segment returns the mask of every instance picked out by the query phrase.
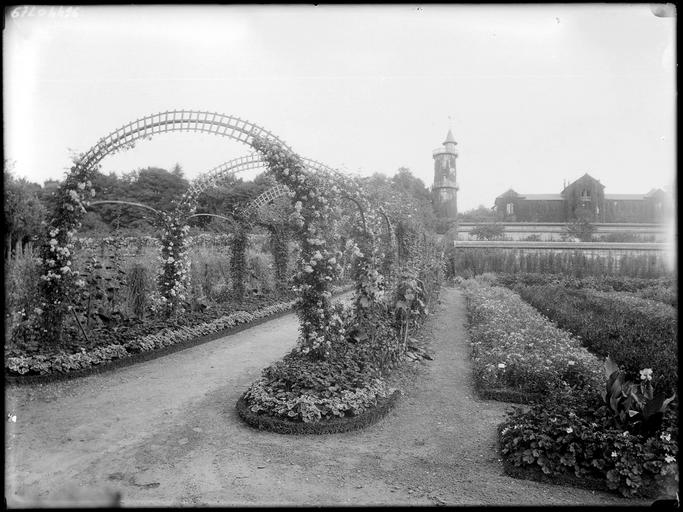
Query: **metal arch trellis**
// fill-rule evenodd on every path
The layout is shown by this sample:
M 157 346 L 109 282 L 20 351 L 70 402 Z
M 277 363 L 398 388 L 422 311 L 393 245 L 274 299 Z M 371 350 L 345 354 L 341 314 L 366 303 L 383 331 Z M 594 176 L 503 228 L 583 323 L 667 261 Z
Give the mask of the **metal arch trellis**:
M 85 168 L 89 168 L 95 165 L 107 155 L 120 149 L 131 146 L 139 139 L 150 138 L 156 134 L 176 131 L 201 132 L 227 137 L 249 145 L 254 137 L 267 138 L 291 150 L 285 143 L 271 132 L 256 124 L 238 117 L 208 111 L 190 110 L 182 109 L 162 112 L 148 115 L 126 124 L 99 139 L 97 143 L 86 152 L 77 165 Z
M 242 210 L 241 215 L 243 218 L 247 218 L 252 214 L 256 213 L 264 206 L 274 201 L 279 198 L 290 194 L 290 189 L 286 186 L 281 184 L 277 184 L 261 194 L 253 200 Z
M 252 169 L 265 168 L 266 164 L 258 153 L 254 153 L 227 161 L 213 168 L 204 174 L 195 179 L 181 201 L 181 204 L 188 201 L 192 197 L 204 192 L 206 189 L 211 187 L 220 180 L 229 176 Z M 332 173 L 339 173 L 323 163 L 302 157 L 305 166 L 309 169 L 315 171 L 320 171 Z

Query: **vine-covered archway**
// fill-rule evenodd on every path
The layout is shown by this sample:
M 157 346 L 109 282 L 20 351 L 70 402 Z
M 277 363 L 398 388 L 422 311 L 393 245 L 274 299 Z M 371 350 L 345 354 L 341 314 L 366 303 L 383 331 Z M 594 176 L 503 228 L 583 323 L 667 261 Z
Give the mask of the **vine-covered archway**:
M 139 139 L 150 139 L 159 133 L 191 131 L 222 136 L 246 144 L 252 144 L 254 137 L 273 141 L 286 148 L 286 144 L 269 131 L 251 122 L 233 116 L 205 111 L 183 110 L 174 110 L 149 115 L 124 125 L 103 137 L 74 163 L 56 194 L 56 207 L 42 240 L 39 253 L 42 268 L 40 285 L 41 301 L 39 328 L 48 340 L 59 343 L 64 317 L 73 306 L 68 301 L 78 282 L 72 275 L 71 251 L 73 247 L 73 238 L 80 227 L 89 202 L 96 194 L 92 186 L 92 179 L 100 161 L 108 155 L 124 149 L 131 149 Z M 185 268 L 182 243 L 179 248 L 173 241 L 184 237 L 189 228 L 183 221 L 193 212 L 190 204 L 181 204 L 174 213 L 163 212 L 162 256 L 164 260 L 164 270 L 159 282 L 162 295 L 169 305 L 169 311 L 173 311 L 182 295 Z
M 72 275 L 70 259 L 74 236 L 81 226 L 81 220 L 96 192 L 92 186 L 92 179 L 100 161 L 108 155 L 124 149 L 131 149 L 139 139 L 150 139 L 157 134 L 175 131 L 193 131 L 223 136 L 252 146 L 258 153 L 227 162 L 196 180 L 172 212 L 158 212 L 163 227 L 161 238 L 163 269 L 158 284 L 169 313 L 175 311 L 184 298 L 187 275 L 185 240 L 189 227 L 187 220 L 194 214 L 198 195 L 222 177 L 242 171 L 265 166 L 282 186 L 274 194 L 288 193 L 293 199 L 295 224 L 299 227 L 302 246 L 302 260 L 295 280 L 300 298 L 298 305 L 302 326 L 301 351 L 322 357 L 327 353 L 339 323 L 331 316 L 329 284 L 339 269 L 336 252 L 328 247 L 326 239 L 335 231 L 331 205 L 340 198 L 361 198 L 360 188 L 340 173 L 316 161 L 299 158 L 284 142 L 267 130 L 251 122 L 232 116 L 204 111 L 176 110 L 149 115 L 120 127 L 102 138 L 75 162 L 57 193 L 57 205 L 40 248 L 42 271 L 40 290 L 42 295 L 40 327 L 49 340 L 59 342 L 64 317 L 73 306 L 68 300 L 78 283 Z M 363 217 L 364 228 L 372 249 L 358 254 L 375 257 L 374 235 Z M 265 197 L 259 201 L 267 201 L 273 198 Z M 374 261 L 368 268 L 375 269 Z M 363 207 L 358 203 L 364 217 Z

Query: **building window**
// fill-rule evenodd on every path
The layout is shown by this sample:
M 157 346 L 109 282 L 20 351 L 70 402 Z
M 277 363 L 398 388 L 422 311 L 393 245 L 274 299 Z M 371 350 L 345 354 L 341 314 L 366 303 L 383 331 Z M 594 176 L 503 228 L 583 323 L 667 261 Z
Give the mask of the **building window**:
M 507 203 L 506 206 L 506 211 L 507 215 L 513 215 L 514 213 L 514 207 L 513 203 Z
M 591 197 L 590 192 L 588 189 L 583 189 L 580 196 L 580 201 L 587 202 L 591 201 Z

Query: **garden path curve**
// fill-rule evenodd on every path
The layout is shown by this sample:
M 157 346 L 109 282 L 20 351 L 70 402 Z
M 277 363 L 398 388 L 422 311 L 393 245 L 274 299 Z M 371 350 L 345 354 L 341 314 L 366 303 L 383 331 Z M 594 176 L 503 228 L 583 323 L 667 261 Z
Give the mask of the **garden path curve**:
M 38 386 L 6 388 L 6 408 L 17 417 L 16 423 L 6 423 L 5 495 L 9 505 L 34 504 L 37 496 L 46 506 L 70 493 L 84 492 L 96 498 L 111 489 L 122 492 L 122 506 L 405 504 L 636 504 L 613 495 L 515 479 L 505 476 L 496 451 L 496 426 L 504 417 L 506 404 L 475 399 L 471 382 L 463 298 L 457 289 L 445 288 L 439 306 L 425 328 L 424 337 L 435 360 L 409 364 L 393 378 L 405 393 L 394 409 L 381 421 L 361 431 L 321 436 L 288 436 L 253 430 L 239 420 L 234 405 L 239 396 L 267 364 L 283 356 L 295 344 L 298 326 L 294 313 L 211 342 L 133 366 L 80 379 Z

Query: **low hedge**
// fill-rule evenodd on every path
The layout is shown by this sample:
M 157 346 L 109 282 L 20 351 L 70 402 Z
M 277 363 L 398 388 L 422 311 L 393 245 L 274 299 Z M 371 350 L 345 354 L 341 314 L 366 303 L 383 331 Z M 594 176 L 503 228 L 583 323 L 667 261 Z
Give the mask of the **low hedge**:
M 554 325 L 509 289 L 482 284 L 475 280 L 465 281 L 464 290 L 467 301 L 468 323 L 467 327 L 472 345 L 472 357 L 475 386 L 484 397 L 492 397 L 493 390 L 511 396 L 510 392 L 516 392 L 519 399 L 528 402 L 556 388 L 567 386 L 583 387 L 587 385 L 599 386 L 602 378 L 601 364 L 595 356 L 582 347 L 580 341 Z
M 496 282 L 502 286 L 511 287 L 517 284 L 526 286 L 556 284 L 561 284 L 566 287 L 575 289 L 588 288 L 603 291 L 615 291 L 636 292 L 656 286 L 665 289 L 676 289 L 676 282 L 673 277 L 643 278 L 610 275 L 578 277 L 564 274 L 519 272 L 521 273 L 496 273 Z
M 322 421 L 312 423 L 297 421 L 276 417 L 261 413 L 252 412 L 243 394 L 237 401 L 236 408 L 239 415 L 247 424 L 254 428 L 284 434 L 293 434 L 297 435 L 308 434 L 331 434 L 361 429 L 373 424 L 386 415 L 397 402 L 401 394 L 398 389 L 386 397 L 378 398 L 376 405 L 355 416 L 346 417 L 335 417 Z
M 556 323 L 561 328 L 569 331 L 581 339 L 586 347 L 594 353 L 603 357 L 609 355 L 633 377 L 637 379 L 639 370 L 651 367 L 654 371 L 654 385 L 668 393 L 677 388 L 678 380 L 677 314 L 676 308 L 657 302 L 638 298 L 624 293 L 569 289 L 558 285 L 520 287 L 519 292 L 522 298 Z
M 638 436 L 615 427 L 613 419 L 597 396 L 578 393 L 567 393 L 554 396 L 539 404 L 532 405 L 527 411 L 515 410 L 499 428 L 499 445 L 506 472 L 512 476 L 594 489 L 615 491 L 628 498 L 672 496 L 678 488 L 677 441 L 678 431 L 677 420 L 673 411 L 669 411 L 660 429 L 651 437 Z
M 609 292 L 614 291 L 631 293 L 639 297 L 659 301 L 677 308 L 677 283 L 673 277 L 643 278 L 607 275 L 603 276 L 589 276 L 580 278 L 573 276 L 561 274 L 529 273 L 501 273 L 495 275 L 495 283 L 513 289 L 519 286 L 552 285 L 558 285 L 573 289 L 590 289 Z

